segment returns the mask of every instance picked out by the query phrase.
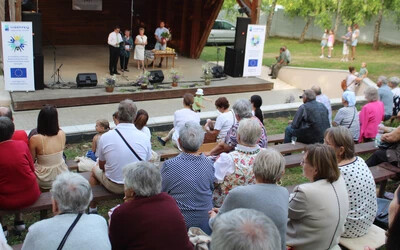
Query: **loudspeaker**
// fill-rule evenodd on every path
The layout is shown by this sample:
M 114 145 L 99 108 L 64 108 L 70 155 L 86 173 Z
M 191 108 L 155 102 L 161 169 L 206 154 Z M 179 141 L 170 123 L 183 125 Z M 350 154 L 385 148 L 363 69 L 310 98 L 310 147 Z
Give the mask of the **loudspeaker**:
M 35 54 L 34 57 L 34 78 L 35 90 L 43 90 L 44 88 L 44 56 L 40 54 Z
M 79 73 L 76 78 L 77 86 L 78 87 L 91 87 L 96 86 L 98 82 L 96 73 Z
M 223 70 L 222 66 L 215 66 L 213 67 L 212 68 L 212 73 L 214 78 L 220 78 L 225 76 L 224 70 Z
M 30 21 L 32 22 L 33 34 L 33 42 L 34 54 L 42 54 L 42 15 L 41 13 L 31 12 L 22 12 L 22 21 Z
M 243 73 L 244 59 L 244 50 L 236 50 L 231 46 L 227 47 L 226 46 L 225 59 L 224 70 L 225 74 L 226 74 L 233 77 L 242 77 Z
M 162 70 L 152 70 L 154 71 L 150 71 L 150 78 L 149 82 L 153 84 L 154 83 L 162 83 L 164 79 L 164 75 Z
M 235 41 L 234 46 L 235 50 L 245 50 L 246 41 L 247 31 L 248 26 L 251 22 L 251 19 L 246 17 L 237 17 L 236 27 L 235 36 Z

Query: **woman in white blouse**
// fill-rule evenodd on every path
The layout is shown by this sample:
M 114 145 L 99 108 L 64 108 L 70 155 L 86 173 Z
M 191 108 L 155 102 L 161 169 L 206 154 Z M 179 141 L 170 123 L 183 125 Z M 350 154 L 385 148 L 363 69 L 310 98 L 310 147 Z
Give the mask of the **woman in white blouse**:
M 236 121 L 235 115 L 233 111 L 229 109 L 230 104 L 226 97 L 219 97 L 215 102 L 216 109 L 220 112 L 220 114 L 217 118 L 216 121 L 212 121 L 208 119 L 206 125 L 205 123 L 205 128 L 207 132 L 207 134 L 211 137 L 216 137 L 216 141 L 220 142 L 224 140 L 227 134 L 227 133 L 235 123 Z
M 135 45 L 134 55 L 134 59 L 137 60 L 137 65 L 138 69 L 143 69 L 145 68 L 144 61 L 145 47 L 147 44 L 147 37 L 148 36 L 144 35 L 144 28 L 140 28 L 139 31 L 139 35 L 136 36 L 135 41 Z

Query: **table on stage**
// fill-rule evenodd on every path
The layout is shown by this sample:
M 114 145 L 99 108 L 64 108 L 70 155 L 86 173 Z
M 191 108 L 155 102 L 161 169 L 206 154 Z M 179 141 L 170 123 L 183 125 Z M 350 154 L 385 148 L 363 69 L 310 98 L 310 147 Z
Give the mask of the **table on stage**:
M 174 63 L 176 55 L 177 54 L 173 51 L 167 51 L 153 50 L 154 57 L 154 61 L 152 62 L 156 62 L 157 58 L 166 58 L 165 63 L 166 61 L 166 68 L 168 68 L 168 59 L 171 58 L 172 60 L 172 68 L 174 68 Z M 153 63 L 153 70 L 155 67 L 155 63 Z M 146 59 L 148 60 L 147 57 Z

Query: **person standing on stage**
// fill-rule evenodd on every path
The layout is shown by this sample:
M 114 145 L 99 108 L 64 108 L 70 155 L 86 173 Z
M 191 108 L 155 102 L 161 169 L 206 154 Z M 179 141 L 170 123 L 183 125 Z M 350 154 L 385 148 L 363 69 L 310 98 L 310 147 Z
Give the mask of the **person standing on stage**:
M 165 26 L 165 22 L 163 21 L 160 22 L 160 27 L 157 28 L 155 32 L 155 37 L 157 41 L 155 45 L 155 50 L 162 50 L 162 51 L 166 50 L 167 44 L 168 39 L 162 37 L 162 34 L 166 32 L 167 33 L 169 33 L 169 31 Z M 158 67 L 161 68 L 162 64 L 164 58 L 161 58 Z M 153 65 L 154 61 L 149 65 L 149 67 Z
M 119 26 L 115 26 L 114 31 L 109 34 L 108 39 L 108 40 L 110 55 L 109 65 L 110 75 L 120 75 L 117 70 L 118 59 L 120 52 L 120 43 L 124 41 L 123 40 L 121 35 Z
M 130 30 L 126 29 L 124 32 L 124 36 L 122 38 L 122 42 L 120 48 L 120 61 L 121 71 L 125 71 L 129 72 L 129 70 L 127 68 L 129 62 L 130 54 L 131 49 L 132 51 L 133 45 L 133 40 L 130 34 Z
M 147 37 L 148 36 L 144 35 L 144 28 L 140 28 L 139 31 L 139 35 L 136 36 L 135 40 L 135 44 L 134 59 L 137 60 L 137 65 L 138 69 L 142 69 L 141 68 L 145 69 L 144 61 L 145 47 L 147 44 Z

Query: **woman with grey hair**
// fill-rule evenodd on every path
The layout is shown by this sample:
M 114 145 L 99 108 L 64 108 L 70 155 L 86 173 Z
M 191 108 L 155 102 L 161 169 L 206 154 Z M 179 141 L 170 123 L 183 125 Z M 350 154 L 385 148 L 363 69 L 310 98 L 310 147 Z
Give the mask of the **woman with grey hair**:
M 111 249 L 111 245 L 108 236 L 108 229 L 107 224 L 104 218 L 98 215 L 84 213 L 93 197 L 91 188 L 89 183 L 85 178 L 80 175 L 75 173 L 66 172 L 57 176 L 56 180 L 53 182 L 51 191 L 52 199 L 52 209 L 55 216 L 51 218 L 37 222 L 30 227 L 24 242 L 22 249 L 39 250 L 56 249 L 61 246 L 63 250 L 72 249 Z
M 390 77 L 388 83 L 389 81 L 388 86 L 390 87 L 393 94 L 393 116 L 396 117 L 399 115 L 400 109 L 400 88 L 399 86 L 400 82 L 400 78 L 396 77 Z
M 258 144 L 261 148 L 266 148 L 268 144 L 267 137 L 267 133 L 265 127 L 257 117 L 253 116 L 252 111 L 252 105 L 250 101 L 245 99 L 240 99 L 235 102 L 232 108 L 235 114 L 236 118 L 236 122 L 228 132 L 226 136 L 224 141 L 219 143 L 216 147 L 209 152 L 209 155 L 218 155 L 224 152 L 228 153 L 235 149 L 235 148 L 238 143 L 237 136 L 237 132 L 239 125 L 240 120 L 248 118 L 253 119 L 259 122 L 259 126 L 261 129 L 261 134 L 259 139 Z
M 365 99 L 369 102 L 363 106 L 359 114 L 360 128 L 360 134 L 358 142 L 368 142 L 374 140 L 378 132 L 378 125 L 383 121 L 384 117 L 384 105 L 379 99 L 378 90 L 373 87 L 369 87 L 364 91 Z
M 253 163 L 256 156 L 260 150 L 260 146 L 257 144 L 261 135 L 262 131 L 259 125 L 259 119 L 244 119 L 240 121 L 237 134 L 238 144 L 233 152 L 228 154 L 223 152 L 214 164 L 216 187 L 213 194 L 213 199 L 215 207 L 221 207 L 224 200 L 229 191 L 235 187 L 247 185 L 255 183 L 255 178 L 253 172 Z
M 123 170 L 125 191 L 125 202 L 116 208 L 111 215 L 110 230 L 110 239 L 113 249 L 179 249 L 188 250 L 193 248 L 188 238 L 184 219 L 174 199 L 166 193 L 161 193 L 161 175 L 159 169 L 149 162 L 137 162 L 125 166 Z
M 275 250 L 279 249 L 281 240 L 277 229 L 273 221 L 261 212 L 251 209 L 243 209 L 236 209 L 228 212 L 218 217 L 213 227 L 213 231 L 211 245 L 211 250 L 237 250 L 241 249 L 252 250 Z
M 212 211 L 209 211 L 210 219 L 210 227 L 212 228 L 216 218 L 217 218 L 229 211 L 239 208 L 243 208 L 254 209 L 263 213 L 273 221 L 279 232 L 281 240 L 280 246 L 282 250 L 286 249 L 285 241 L 288 216 L 288 208 L 289 194 L 286 188 L 277 185 L 285 171 L 285 161 L 282 155 L 277 151 L 273 149 L 262 149 L 255 158 L 253 168 L 256 181 L 255 185 L 240 186 L 232 189 L 226 197 L 220 209 L 214 207 Z
M 197 152 L 202 144 L 204 137 L 204 130 L 198 123 L 188 122 L 180 129 L 178 142 L 183 152 L 174 158 L 165 161 L 161 169 L 162 183 L 162 191 L 166 192 L 174 198 L 184 217 L 187 228 L 194 227 L 200 227 L 205 233 L 210 234 L 211 230 L 208 224 L 208 213 L 212 208 L 212 194 L 214 187 L 214 171 L 213 162 L 204 155 Z

